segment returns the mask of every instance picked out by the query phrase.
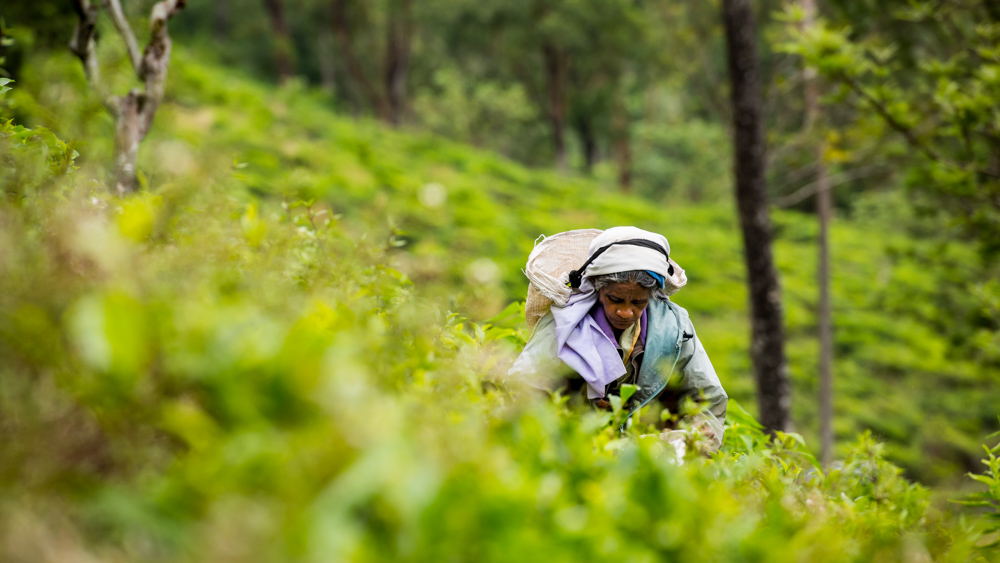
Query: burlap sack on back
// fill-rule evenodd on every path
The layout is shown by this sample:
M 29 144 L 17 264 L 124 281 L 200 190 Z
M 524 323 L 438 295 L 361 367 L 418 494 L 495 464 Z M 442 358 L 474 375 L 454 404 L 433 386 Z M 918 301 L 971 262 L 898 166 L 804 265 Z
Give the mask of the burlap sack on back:
M 526 298 L 525 315 L 528 326 L 533 330 L 537 323 L 549 310 L 553 304 L 560 307 L 565 306 L 573 290 L 567 286 L 569 272 L 582 266 L 587 260 L 590 242 L 604 231 L 596 229 L 583 229 L 563 232 L 547 237 L 541 236 L 530 254 L 524 271 L 530 282 Z M 674 275 L 666 277 L 663 292 L 668 296 L 674 294 L 687 284 L 686 272 L 673 260 L 669 258 L 669 263 L 674 267 Z
M 563 232 L 547 237 L 540 237 L 530 255 L 524 272 L 530 281 L 526 300 L 525 315 L 528 326 L 532 329 L 549 310 L 552 304 L 564 307 L 573 291 L 567 286 L 569 272 L 581 266 L 587 259 L 590 242 L 604 231 L 596 229 L 583 229 Z

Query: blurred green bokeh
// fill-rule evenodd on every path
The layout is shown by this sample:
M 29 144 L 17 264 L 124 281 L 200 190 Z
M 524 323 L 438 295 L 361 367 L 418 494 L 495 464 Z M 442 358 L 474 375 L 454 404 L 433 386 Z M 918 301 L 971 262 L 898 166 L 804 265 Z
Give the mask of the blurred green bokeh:
M 909 238 L 887 224 L 903 206 L 892 195 L 870 195 L 856 221 L 838 221 L 833 233 L 839 471 L 820 472 L 806 446 L 815 434 L 814 221 L 793 211 L 776 213 L 777 254 L 784 284 L 797 433 L 768 442 L 754 422 L 743 267 L 734 211 L 726 199 L 698 202 L 654 188 L 627 196 L 596 180 L 537 170 L 422 132 L 396 132 L 332 112 L 324 95 L 295 82 L 277 89 L 209 64 L 178 45 L 171 68 L 166 101 L 139 156 L 145 191 L 125 201 L 112 197 L 104 186 L 114 125 L 85 88 L 78 63 L 65 53 L 30 60 L 2 104 L 0 244 L 0 548 L 3 560 L 274 561 L 578 561 L 617 558 L 630 561 L 776 561 L 969 560 L 981 527 L 932 503 L 930 491 L 900 476 L 952 487 L 966 470 L 979 472 L 980 444 L 994 424 L 999 395 L 987 363 L 954 356 L 935 323 L 971 295 L 938 293 L 943 284 L 957 284 L 976 252 L 963 244 Z M 676 299 L 689 310 L 732 401 L 725 446 L 715 457 L 677 460 L 654 439 L 640 437 L 642 421 L 620 442 L 604 415 L 569 408 L 561 397 L 537 397 L 505 372 L 527 335 L 519 305 L 527 286 L 520 269 L 538 234 L 627 223 L 666 234 L 691 283 Z M 725 139 L 716 127 L 694 123 L 670 133 L 642 131 L 643 141 L 679 154 L 643 162 L 637 172 L 688 186 L 702 178 L 724 194 L 726 154 L 694 158 Z M 124 63 L 114 47 L 102 55 L 111 69 Z M 1000 294 L 995 284 L 978 288 L 986 296 Z

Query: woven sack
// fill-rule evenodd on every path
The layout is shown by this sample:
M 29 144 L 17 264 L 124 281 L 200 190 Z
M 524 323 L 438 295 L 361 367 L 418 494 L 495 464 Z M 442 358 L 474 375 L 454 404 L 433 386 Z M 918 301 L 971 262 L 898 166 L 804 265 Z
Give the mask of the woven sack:
M 569 272 L 581 266 L 587 259 L 590 242 L 604 231 L 596 229 L 583 229 L 563 232 L 547 237 L 542 236 L 536 243 L 527 261 L 525 273 L 530 282 L 526 300 L 525 313 L 527 325 L 532 329 L 549 310 L 552 304 L 562 307 L 566 304 L 573 290 L 567 286 Z

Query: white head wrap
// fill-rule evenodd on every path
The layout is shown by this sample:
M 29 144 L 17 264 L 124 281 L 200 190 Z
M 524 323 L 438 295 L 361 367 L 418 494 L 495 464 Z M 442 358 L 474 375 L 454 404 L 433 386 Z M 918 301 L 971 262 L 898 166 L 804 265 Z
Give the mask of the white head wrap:
M 592 256 L 604 246 L 612 245 L 589 264 L 582 275 L 588 277 L 637 270 L 649 270 L 669 279 L 671 270 L 668 260 L 670 249 L 668 241 L 664 236 L 631 226 L 609 228 L 591 241 L 587 256 Z M 611 243 L 633 239 L 640 239 L 650 241 L 664 249 L 663 253 L 651 248 L 641 246 Z

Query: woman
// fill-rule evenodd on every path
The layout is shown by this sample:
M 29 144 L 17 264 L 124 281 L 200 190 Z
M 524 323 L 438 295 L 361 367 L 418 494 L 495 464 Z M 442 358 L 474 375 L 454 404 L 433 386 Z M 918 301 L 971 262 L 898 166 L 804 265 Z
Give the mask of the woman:
M 586 262 L 570 274 L 570 284 L 575 290 L 564 307 L 554 306 L 538 323 L 524 349 L 509 373 L 530 378 L 570 376 L 570 382 L 586 383 L 588 399 L 597 407 L 606 407 L 608 395 L 617 395 L 623 384 L 637 385 L 638 389 L 626 404 L 630 415 L 656 399 L 673 408 L 686 398 L 707 403 L 707 409 L 690 421 L 709 437 L 716 449 L 721 443 L 728 398 L 685 310 L 669 300 L 666 286 L 679 287 L 678 276 L 683 276 L 669 259 L 669 244 L 664 236 L 633 227 L 615 227 L 605 231 L 591 241 Z

